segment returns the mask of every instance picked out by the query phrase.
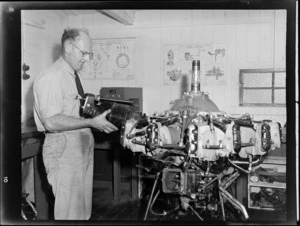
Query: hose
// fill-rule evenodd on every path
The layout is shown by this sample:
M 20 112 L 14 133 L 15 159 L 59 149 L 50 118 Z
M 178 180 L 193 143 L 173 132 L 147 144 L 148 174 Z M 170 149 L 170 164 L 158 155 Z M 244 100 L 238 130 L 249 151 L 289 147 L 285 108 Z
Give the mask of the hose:
M 150 211 L 153 215 L 160 216 L 165 216 L 179 209 L 180 206 L 179 205 L 177 206 L 173 209 L 168 211 L 164 210 L 162 213 L 158 213 L 153 210 L 153 206 L 157 198 L 160 193 L 160 191 L 159 189 L 154 197 L 152 202 L 150 206 Z

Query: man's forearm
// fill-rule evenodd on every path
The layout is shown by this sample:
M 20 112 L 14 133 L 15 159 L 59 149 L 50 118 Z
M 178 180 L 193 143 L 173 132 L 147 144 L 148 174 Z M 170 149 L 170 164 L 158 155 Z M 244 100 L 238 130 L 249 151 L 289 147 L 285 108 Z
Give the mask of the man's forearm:
M 45 126 L 48 131 L 61 131 L 74 130 L 83 128 L 87 128 L 92 127 L 91 119 L 79 118 L 75 118 L 67 116 L 61 115 L 55 115 L 45 120 Z

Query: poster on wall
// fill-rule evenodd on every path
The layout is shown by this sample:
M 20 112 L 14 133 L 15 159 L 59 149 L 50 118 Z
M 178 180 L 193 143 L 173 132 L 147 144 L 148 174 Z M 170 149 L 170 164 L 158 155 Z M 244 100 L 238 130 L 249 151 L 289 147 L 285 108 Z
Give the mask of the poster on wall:
M 226 76 L 226 48 L 225 44 L 220 44 L 186 45 L 177 45 L 169 44 L 164 46 L 164 69 L 163 73 L 164 79 L 164 84 L 167 85 L 179 84 L 184 76 L 190 78 L 192 73 L 192 60 L 200 60 L 200 71 L 201 81 L 213 83 L 218 82 L 225 81 Z
M 114 39 L 108 38 L 110 39 L 92 39 L 93 46 L 92 50 L 93 54 L 93 59 L 84 66 L 82 76 L 85 79 L 110 79 L 123 80 L 134 79 L 134 56 L 135 38 L 118 38 Z

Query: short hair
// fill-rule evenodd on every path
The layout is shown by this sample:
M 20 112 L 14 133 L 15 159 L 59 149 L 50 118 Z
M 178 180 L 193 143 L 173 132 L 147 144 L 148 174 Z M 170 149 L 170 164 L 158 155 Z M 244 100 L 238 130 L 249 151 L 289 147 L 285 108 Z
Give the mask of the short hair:
M 79 29 L 80 28 L 75 28 L 69 29 L 71 28 L 68 28 L 64 29 L 64 32 L 61 39 L 61 42 L 63 50 L 64 50 L 64 43 L 68 40 L 75 41 L 78 36 L 80 36 L 80 35 L 82 32 L 88 35 L 89 35 L 88 30 L 87 30 L 83 28 Z

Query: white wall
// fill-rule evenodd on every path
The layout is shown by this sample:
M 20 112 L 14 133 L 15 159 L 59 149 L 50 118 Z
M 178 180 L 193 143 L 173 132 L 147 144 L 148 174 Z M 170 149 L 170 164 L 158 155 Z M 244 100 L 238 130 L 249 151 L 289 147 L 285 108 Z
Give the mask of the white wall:
M 132 87 L 137 86 L 143 88 L 144 102 L 143 108 L 145 113 L 150 114 L 168 109 L 170 101 L 181 97 L 181 86 L 163 85 L 163 44 L 184 44 L 225 43 L 227 47 L 226 81 L 222 83 L 209 84 L 201 83 L 201 91 L 208 92 L 210 97 L 221 110 L 233 115 L 240 115 L 246 113 L 253 114 L 255 119 L 270 119 L 278 121 L 283 125 L 286 121 L 286 107 L 255 108 L 239 107 L 239 69 L 262 68 L 285 68 L 286 10 L 280 10 L 276 11 L 272 10 L 137 10 L 135 16 L 134 25 L 124 25 L 97 12 L 80 16 L 78 26 L 88 28 L 92 38 L 113 38 L 136 37 L 137 42 L 135 59 L 136 63 L 135 72 L 136 79 L 132 81 L 105 80 L 97 81 L 85 80 L 85 86 L 95 93 L 99 93 L 100 88 L 106 86 L 119 86 Z
M 21 64 L 26 63 L 30 68 L 26 73 L 30 75 L 30 78 L 26 80 L 22 79 L 22 97 L 21 108 L 22 112 L 21 121 L 21 127 L 24 128 L 32 127 L 33 121 L 33 104 L 34 100 L 33 95 L 33 84 L 34 80 L 41 70 L 48 66 L 55 61 L 60 54 L 60 43 L 61 35 L 65 26 L 65 21 L 67 17 L 65 13 L 61 11 L 41 10 L 21 10 L 22 46 L 22 60 Z M 21 76 L 23 72 L 21 71 Z
M 209 96 L 221 110 L 233 115 L 240 115 L 246 113 L 252 114 L 256 120 L 265 119 L 271 119 L 279 122 L 283 125 L 286 121 L 286 107 L 251 108 L 247 107 L 239 107 L 239 69 L 262 68 L 285 68 L 285 46 L 286 24 L 286 12 L 282 10 L 159 10 L 136 10 L 134 25 L 124 25 L 94 10 L 88 11 L 79 14 L 70 10 L 53 10 L 31 11 L 25 10 L 27 20 L 42 26 L 45 39 L 41 51 L 41 60 L 37 63 L 45 67 L 52 63 L 58 55 L 57 49 L 60 44 L 60 40 L 64 27 L 86 27 L 89 31 L 92 39 L 103 38 L 117 38 L 136 37 L 135 62 L 135 80 L 87 80 L 83 81 L 85 88 L 88 92 L 98 94 L 101 87 L 117 86 L 122 87 L 142 87 L 144 96 L 143 107 L 145 113 L 150 114 L 163 111 L 170 108 L 170 102 L 182 96 L 182 86 L 163 85 L 163 48 L 165 44 L 202 44 L 225 43 L 227 48 L 226 82 L 210 84 L 201 81 L 201 91 L 209 92 Z M 33 101 L 32 96 L 23 101 L 26 105 L 22 106 L 22 114 L 31 108 Z M 31 92 L 30 88 L 26 90 L 22 90 L 22 94 Z

